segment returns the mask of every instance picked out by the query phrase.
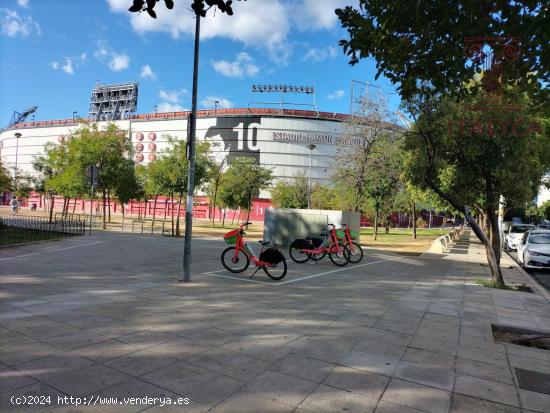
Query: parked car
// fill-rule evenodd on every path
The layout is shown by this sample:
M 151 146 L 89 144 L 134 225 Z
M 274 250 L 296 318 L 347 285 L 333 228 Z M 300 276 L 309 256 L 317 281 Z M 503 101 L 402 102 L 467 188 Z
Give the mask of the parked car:
M 532 230 L 525 233 L 522 238 L 518 246 L 518 260 L 525 268 L 550 268 L 550 230 Z
M 541 229 L 550 230 L 550 223 L 542 223 L 538 225 L 538 229 Z
M 537 228 L 533 225 L 527 224 L 512 224 L 509 229 L 506 235 L 505 244 L 505 250 L 510 251 L 510 250 L 515 251 L 524 233 Z

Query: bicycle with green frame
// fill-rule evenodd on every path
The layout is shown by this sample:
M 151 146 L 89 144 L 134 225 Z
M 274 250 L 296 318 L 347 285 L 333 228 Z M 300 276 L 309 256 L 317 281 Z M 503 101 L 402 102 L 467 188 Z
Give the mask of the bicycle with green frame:
M 273 247 L 265 248 L 271 241 L 258 241 L 261 245 L 260 256 L 256 255 L 244 240 L 245 233 L 242 227 L 247 226 L 252 223 L 248 222 L 236 229 L 229 232 L 224 235 L 224 241 L 231 246 L 227 248 L 222 252 L 221 259 L 222 265 L 229 271 L 233 273 L 240 273 L 246 270 L 249 266 L 251 260 L 257 268 L 249 278 L 252 278 L 261 268 L 272 280 L 280 280 L 285 277 L 287 270 L 287 266 L 286 259 L 280 251 Z

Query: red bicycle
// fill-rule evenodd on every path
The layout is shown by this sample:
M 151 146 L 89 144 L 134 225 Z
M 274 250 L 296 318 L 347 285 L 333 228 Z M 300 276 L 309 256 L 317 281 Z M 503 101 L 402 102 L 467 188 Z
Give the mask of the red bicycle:
M 337 235 L 339 238 L 343 238 L 343 244 L 349 247 L 350 252 L 349 261 L 352 263 L 358 263 L 362 260 L 364 255 L 363 250 L 360 244 L 354 240 L 358 238 L 358 232 L 352 231 L 350 226 L 346 224 L 342 224 L 343 228 L 337 231 Z
M 318 261 L 322 259 L 327 253 L 332 263 L 338 266 L 344 266 L 349 263 L 350 251 L 349 246 L 342 243 L 342 237 L 338 237 L 336 227 L 332 224 L 328 225 L 332 227 L 327 234 L 321 234 L 321 236 L 327 236 L 324 240 L 319 238 L 315 238 L 297 239 L 292 242 L 289 248 L 289 254 L 292 260 L 298 263 L 304 263 L 311 259 Z
M 251 260 L 257 268 L 249 278 L 252 278 L 261 268 L 272 280 L 280 280 L 285 277 L 287 270 L 287 266 L 286 259 L 280 251 L 273 247 L 265 248 L 271 241 L 259 241 L 261 248 L 259 258 L 245 242 L 243 236 L 246 234 L 242 228 L 252 223 L 248 222 L 236 229 L 229 232 L 224 235 L 224 241 L 231 246 L 227 248 L 222 252 L 221 259 L 222 265 L 229 271 L 233 273 L 240 273 L 246 270 L 249 266 Z

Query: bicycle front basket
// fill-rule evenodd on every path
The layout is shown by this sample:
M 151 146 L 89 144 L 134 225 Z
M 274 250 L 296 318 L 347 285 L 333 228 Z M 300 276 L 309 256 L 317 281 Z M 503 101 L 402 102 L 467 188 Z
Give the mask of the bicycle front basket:
M 340 240 L 344 239 L 345 235 L 344 231 L 341 230 L 341 229 L 337 229 L 339 230 L 336 230 L 336 235 L 339 240 Z
M 235 229 L 225 234 L 224 237 L 223 236 L 225 242 L 230 245 L 235 245 L 237 241 L 237 236 L 239 232 L 239 229 Z
M 262 261 L 272 264 L 276 264 L 283 261 L 284 260 L 284 256 L 283 255 L 280 251 L 275 248 L 268 248 L 260 254 L 259 258 L 261 262 Z
M 350 231 L 350 235 L 352 239 L 357 239 L 359 235 L 359 233 L 355 231 L 351 230 Z

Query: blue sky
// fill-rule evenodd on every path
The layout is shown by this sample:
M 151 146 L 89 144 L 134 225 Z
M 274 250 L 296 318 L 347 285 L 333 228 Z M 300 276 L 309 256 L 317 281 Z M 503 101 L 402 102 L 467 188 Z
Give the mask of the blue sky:
M 70 118 L 75 110 L 81 116 L 87 116 L 91 91 L 97 80 L 103 83 L 139 82 L 138 113 L 151 113 L 156 105 L 159 111 L 185 110 L 191 107 L 190 93 L 192 84 L 194 16 L 190 8 L 191 0 L 177 0 L 173 11 L 166 10 L 163 1 L 156 6 L 158 19 L 154 20 L 144 13 L 140 15 L 127 12 L 132 0 L 0 0 L 0 128 L 8 124 L 14 110 L 21 111 L 29 106 L 38 105 L 37 120 Z M 392 108 L 397 108 L 399 99 L 389 81 L 383 78 L 374 81 L 376 70 L 372 59 L 351 67 L 337 42 L 347 35 L 339 26 L 333 9 L 356 3 L 352 0 L 249 0 L 233 2 L 234 16 L 210 12 L 202 22 L 198 107 L 202 109 L 213 108 L 216 99 L 219 107 L 247 107 L 250 100 L 279 101 L 280 95 L 251 95 L 251 84 L 285 84 L 315 86 L 318 110 L 349 113 L 351 82 L 355 80 L 379 85 L 386 94 Z M 288 95 L 287 100 L 293 102 L 312 103 L 311 96 Z

